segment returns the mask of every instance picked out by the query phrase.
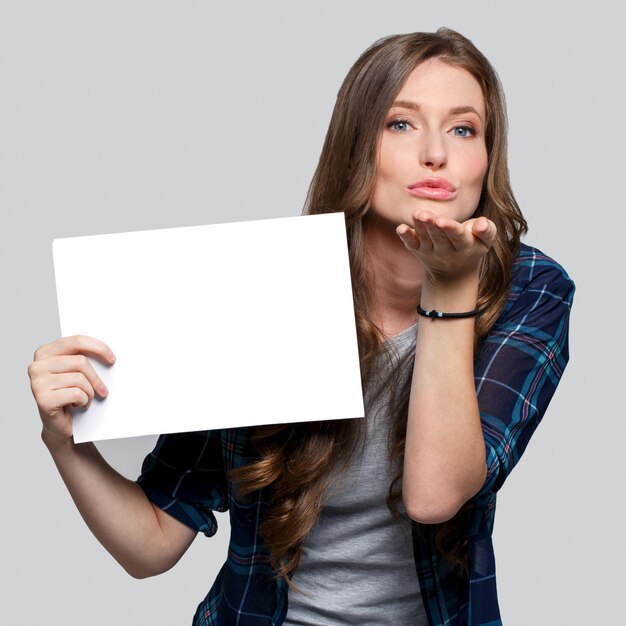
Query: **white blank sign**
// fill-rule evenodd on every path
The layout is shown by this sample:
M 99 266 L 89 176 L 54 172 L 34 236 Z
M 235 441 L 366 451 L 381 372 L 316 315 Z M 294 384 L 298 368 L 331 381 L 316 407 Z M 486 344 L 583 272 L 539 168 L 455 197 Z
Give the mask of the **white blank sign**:
M 118 358 L 112 368 L 90 359 L 111 392 L 105 400 L 94 399 L 88 411 L 73 409 L 75 442 L 263 424 L 363 417 L 364 413 L 344 213 L 329 214 L 57 239 L 53 240 L 53 257 L 62 337 L 79 334 L 93 336 L 107 343 Z

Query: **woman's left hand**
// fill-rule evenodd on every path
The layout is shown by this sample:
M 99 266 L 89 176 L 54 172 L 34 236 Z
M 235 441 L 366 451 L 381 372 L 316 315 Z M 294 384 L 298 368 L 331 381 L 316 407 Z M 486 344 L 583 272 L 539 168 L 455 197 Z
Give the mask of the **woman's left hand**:
M 456 280 L 479 272 L 482 260 L 493 244 L 497 230 L 495 224 L 484 216 L 473 218 L 461 223 L 447 217 L 438 216 L 427 210 L 419 210 L 412 215 L 413 227 L 403 224 L 399 225 L 396 230 L 406 247 L 410 251 L 423 263 L 426 277 L 434 284 Z

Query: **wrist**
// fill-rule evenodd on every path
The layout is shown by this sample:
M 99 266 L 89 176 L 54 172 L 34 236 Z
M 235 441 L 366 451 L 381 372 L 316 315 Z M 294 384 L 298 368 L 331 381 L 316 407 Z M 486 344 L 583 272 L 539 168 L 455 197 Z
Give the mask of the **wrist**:
M 444 280 L 438 279 L 434 281 L 429 277 L 425 277 L 420 294 L 420 304 L 423 309 L 430 310 L 434 309 L 445 312 L 461 312 L 474 310 L 477 306 L 477 302 L 479 282 L 479 272 L 460 277 L 450 278 Z
M 41 433 L 41 437 L 42 441 L 52 455 L 62 453 L 66 451 L 70 451 L 75 448 L 75 445 L 72 437 L 61 436 L 57 433 L 51 431 L 43 426 Z

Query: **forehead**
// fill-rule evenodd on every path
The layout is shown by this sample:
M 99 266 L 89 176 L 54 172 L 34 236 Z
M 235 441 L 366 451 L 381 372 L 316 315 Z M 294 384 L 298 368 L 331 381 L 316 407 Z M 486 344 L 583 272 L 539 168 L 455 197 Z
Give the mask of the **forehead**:
M 426 60 L 414 68 L 403 85 L 395 100 L 408 100 L 425 108 L 450 109 L 468 106 L 473 106 L 484 120 L 485 114 L 485 105 L 483 93 L 479 83 L 467 70 L 435 58 Z

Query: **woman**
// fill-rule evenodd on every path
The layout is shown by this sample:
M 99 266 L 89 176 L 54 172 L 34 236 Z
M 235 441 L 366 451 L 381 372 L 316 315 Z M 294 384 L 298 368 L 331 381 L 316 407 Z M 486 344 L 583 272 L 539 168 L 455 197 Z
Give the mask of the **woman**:
M 366 412 L 366 419 L 277 425 L 161 436 L 135 484 L 111 470 L 92 444 L 73 445 L 69 405 L 88 406 L 95 393 L 107 394 L 85 355 L 113 364 L 112 350 L 95 338 L 65 337 L 38 349 L 28 372 L 43 423 L 42 436 L 81 513 L 94 534 L 132 576 L 151 576 L 173 567 L 200 530 L 210 537 L 218 530 L 212 510 L 230 510 L 231 540 L 228 558 L 195 617 L 194 624 L 499 624 L 491 534 L 497 492 L 521 455 L 549 402 L 568 359 L 568 321 L 574 286 L 560 266 L 537 250 L 519 243 L 527 227 L 511 191 L 506 160 L 506 120 L 503 94 L 492 66 L 470 41 L 451 30 L 388 37 L 377 42 L 358 59 L 341 87 L 320 160 L 308 194 L 305 214 L 343 211 L 346 217 Z

